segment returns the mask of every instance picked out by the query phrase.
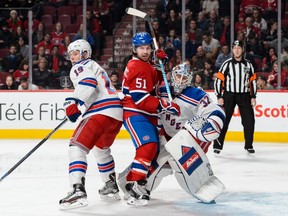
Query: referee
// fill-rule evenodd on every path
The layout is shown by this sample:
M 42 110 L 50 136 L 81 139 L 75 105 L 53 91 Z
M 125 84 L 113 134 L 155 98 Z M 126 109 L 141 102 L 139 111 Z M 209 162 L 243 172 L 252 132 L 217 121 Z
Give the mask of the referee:
M 254 113 L 254 109 L 253 109 L 256 104 L 256 95 L 257 91 L 256 76 L 254 69 L 251 63 L 244 58 L 244 45 L 242 41 L 237 40 L 232 43 L 232 57 L 224 62 L 221 66 L 217 74 L 217 78 L 214 83 L 215 91 L 218 100 L 218 104 L 223 105 L 226 115 L 226 117 L 223 128 L 220 135 L 218 139 L 214 141 L 213 147 L 214 149 L 214 153 L 219 154 L 223 148 L 225 136 L 227 132 L 230 121 L 234 111 L 235 106 L 238 105 L 240 112 L 242 123 L 244 130 L 245 145 L 244 148 L 247 152 L 251 154 L 255 153 L 255 150 L 253 148 L 253 139 L 255 122 Z

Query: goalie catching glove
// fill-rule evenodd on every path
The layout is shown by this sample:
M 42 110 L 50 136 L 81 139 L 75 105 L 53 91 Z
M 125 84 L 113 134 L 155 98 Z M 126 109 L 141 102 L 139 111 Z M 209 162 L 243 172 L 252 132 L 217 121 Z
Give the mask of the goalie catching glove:
M 64 105 L 65 113 L 66 111 L 66 116 L 68 117 L 71 122 L 76 122 L 78 118 L 81 114 L 81 111 L 79 110 L 77 104 L 78 106 L 78 100 L 74 98 L 66 98 L 63 107 Z
M 159 100 L 158 110 L 159 114 L 164 113 L 164 112 L 167 113 L 179 116 L 180 114 L 180 109 L 179 105 L 173 102 L 170 102 L 166 100 L 162 99 Z
M 210 115 L 207 119 L 201 116 L 197 115 L 185 123 L 184 128 L 188 130 L 194 137 L 200 140 L 205 142 L 209 142 L 214 140 L 218 138 L 223 127 L 225 116 L 224 119 L 219 116 L 215 115 Z

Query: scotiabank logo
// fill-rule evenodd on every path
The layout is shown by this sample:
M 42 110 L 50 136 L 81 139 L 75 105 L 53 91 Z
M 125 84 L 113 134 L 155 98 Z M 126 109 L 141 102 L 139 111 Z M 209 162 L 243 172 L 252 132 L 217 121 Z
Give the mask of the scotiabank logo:
M 255 110 L 254 108 L 255 114 L 255 116 L 258 117 L 276 118 L 287 118 L 288 116 L 288 105 L 282 105 L 279 107 L 266 107 L 262 105 L 256 105 Z M 240 111 L 238 107 L 237 107 L 234 112 L 233 115 L 235 117 L 240 117 Z

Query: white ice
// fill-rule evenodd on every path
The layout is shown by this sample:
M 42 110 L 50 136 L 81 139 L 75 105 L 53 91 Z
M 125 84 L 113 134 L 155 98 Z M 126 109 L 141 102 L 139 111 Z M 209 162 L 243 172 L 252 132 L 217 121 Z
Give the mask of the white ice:
M 257 153 L 253 156 L 248 156 L 243 149 L 243 143 L 226 143 L 223 151 L 217 158 L 213 154 L 211 148 L 208 154 L 214 174 L 226 185 L 226 191 L 218 197 L 215 204 L 204 204 L 187 194 L 179 187 L 177 182 L 172 175 L 165 178 L 162 183 L 152 194 L 152 199 L 146 207 L 138 207 L 128 206 L 124 200 L 111 202 L 103 201 L 99 198 L 98 191 L 103 185 L 97 170 L 96 161 L 93 154 L 88 154 L 88 169 L 86 179 L 86 187 L 89 203 L 87 207 L 62 212 L 58 208 L 58 201 L 65 196 L 70 190 L 67 171 L 68 163 L 68 140 L 51 140 L 47 141 L 15 170 L 0 182 L 0 216 L 95 216 L 119 215 L 128 216 L 209 216 L 288 216 L 288 144 L 255 143 L 254 147 Z M 2 176 L 35 146 L 41 141 L 39 140 L 0 140 L 0 176 Z M 116 171 L 121 173 L 131 161 L 134 155 L 134 149 L 130 140 L 115 140 L 112 150 L 116 164 Z

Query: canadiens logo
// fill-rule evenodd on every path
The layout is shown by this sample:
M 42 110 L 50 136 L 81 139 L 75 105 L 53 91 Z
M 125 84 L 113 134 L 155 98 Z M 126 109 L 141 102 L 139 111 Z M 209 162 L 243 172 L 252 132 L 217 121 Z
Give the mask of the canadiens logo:
M 150 139 L 150 136 L 147 135 L 142 138 L 144 142 L 145 141 L 146 141 Z
M 198 152 L 192 147 L 182 146 L 182 156 L 179 160 L 179 162 L 182 166 L 185 171 L 186 171 L 188 175 L 191 175 L 195 169 L 196 170 L 203 162 L 203 161 L 200 156 Z

